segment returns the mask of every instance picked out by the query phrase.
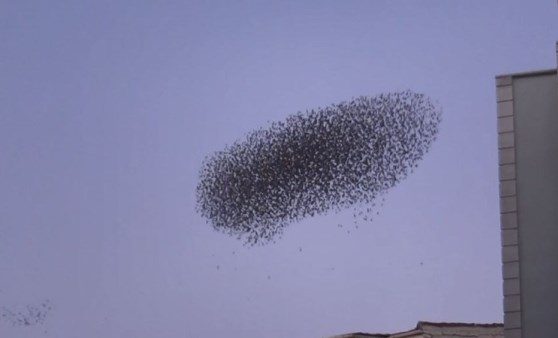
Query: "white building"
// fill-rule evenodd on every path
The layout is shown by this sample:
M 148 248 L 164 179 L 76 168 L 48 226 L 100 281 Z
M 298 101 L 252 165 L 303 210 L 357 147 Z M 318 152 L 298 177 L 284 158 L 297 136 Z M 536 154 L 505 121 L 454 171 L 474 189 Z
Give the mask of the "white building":
M 558 83 L 557 68 L 547 70 L 496 76 L 500 196 L 504 305 L 504 324 L 505 338 L 527 338 L 558 337 Z

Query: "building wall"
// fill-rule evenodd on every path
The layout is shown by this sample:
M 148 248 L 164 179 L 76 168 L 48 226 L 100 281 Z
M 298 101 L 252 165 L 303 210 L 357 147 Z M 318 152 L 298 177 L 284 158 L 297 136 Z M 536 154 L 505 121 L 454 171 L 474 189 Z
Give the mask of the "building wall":
M 554 70 L 497 77 L 499 167 L 500 183 L 500 209 L 501 213 L 504 304 L 504 325 L 506 338 L 533 338 L 558 336 L 558 76 L 555 68 Z
M 558 86 L 556 74 L 514 79 L 514 105 L 516 112 L 516 168 L 517 172 L 519 241 L 520 269 L 523 333 L 524 338 L 558 336 Z

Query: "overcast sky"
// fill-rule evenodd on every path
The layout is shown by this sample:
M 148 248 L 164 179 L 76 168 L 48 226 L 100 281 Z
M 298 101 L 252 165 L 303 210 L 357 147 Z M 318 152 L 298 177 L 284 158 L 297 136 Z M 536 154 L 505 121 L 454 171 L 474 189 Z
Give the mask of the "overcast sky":
M 555 42 L 558 38 L 558 7 L 556 1 L 485 0 L 457 1 L 149 1 L 3 0 L 0 4 L 0 315 L 0 336 L 75 338 L 227 337 L 312 338 L 353 331 L 388 332 L 412 328 L 418 321 L 502 322 L 502 302 L 497 180 L 495 74 L 555 67 Z M 203 157 L 242 138 L 247 132 L 301 111 L 366 95 L 406 89 L 426 93 L 445 109 L 440 135 L 415 172 L 389 192 L 375 219 L 354 229 L 350 212 L 311 218 L 291 225 L 276 244 L 252 248 L 235 239 L 214 231 L 195 211 L 195 189 Z M 16 313 L 29 314 L 29 305 L 47 313 L 42 322 L 19 325 Z M 41 307 L 47 301 L 53 309 Z

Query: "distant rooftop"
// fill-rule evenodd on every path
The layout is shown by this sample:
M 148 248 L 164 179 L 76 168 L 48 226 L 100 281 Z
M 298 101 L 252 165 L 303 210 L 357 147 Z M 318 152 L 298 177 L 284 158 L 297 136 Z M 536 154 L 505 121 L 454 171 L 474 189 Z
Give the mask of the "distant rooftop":
M 473 338 L 477 337 L 488 338 L 503 338 L 503 324 L 499 323 L 484 324 L 472 323 L 451 323 L 439 322 L 441 323 L 423 321 L 419 321 L 414 329 L 406 331 L 389 334 L 367 333 L 358 332 L 339 335 L 330 338 L 424 338 L 445 337 L 450 336 L 456 338 Z

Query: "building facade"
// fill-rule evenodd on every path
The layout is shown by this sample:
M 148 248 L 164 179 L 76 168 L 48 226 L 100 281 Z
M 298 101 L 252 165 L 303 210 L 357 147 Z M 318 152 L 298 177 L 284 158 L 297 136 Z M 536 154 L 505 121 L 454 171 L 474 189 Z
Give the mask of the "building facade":
M 496 76 L 499 180 L 500 207 L 504 303 L 504 326 L 505 338 L 525 338 L 558 337 L 558 81 L 557 68 L 541 71 Z M 558 43 L 556 49 L 558 63 Z

